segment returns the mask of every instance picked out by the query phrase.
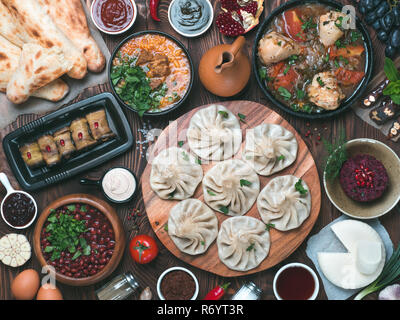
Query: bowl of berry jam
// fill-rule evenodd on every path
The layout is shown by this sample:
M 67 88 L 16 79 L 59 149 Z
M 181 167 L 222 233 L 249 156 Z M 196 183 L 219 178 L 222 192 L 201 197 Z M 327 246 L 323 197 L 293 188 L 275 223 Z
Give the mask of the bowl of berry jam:
M 11 227 L 15 229 L 24 229 L 29 227 L 34 221 L 36 217 L 37 213 L 37 205 L 33 197 L 29 194 L 23 191 L 13 189 L 7 177 L 4 173 L 0 173 L 0 181 L 7 190 L 7 194 L 3 199 L 1 203 L 1 215 L 4 221 Z
M 329 179 L 325 168 L 323 181 L 328 198 L 337 209 L 348 216 L 359 219 L 370 219 L 379 217 L 391 211 L 396 205 L 400 199 L 400 164 L 400 160 L 396 153 L 387 145 L 379 141 L 371 139 L 362 138 L 349 141 L 343 145 L 345 153 L 341 152 L 341 157 L 345 154 L 345 158 L 338 171 L 338 175 L 334 178 Z M 327 166 L 333 165 L 333 160 L 339 157 L 337 149 L 330 157 L 327 162 Z
M 101 281 L 113 272 L 121 260 L 124 250 L 126 241 L 122 224 L 114 209 L 106 202 L 90 195 L 82 194 L 73 194 L 61 198 L 50 204 L 39 217 L 34 232 L 34 251 L 42 266 L 50 266 L 54 268 L 57 280 L 65 284 L 76 286 L 87 286 Z

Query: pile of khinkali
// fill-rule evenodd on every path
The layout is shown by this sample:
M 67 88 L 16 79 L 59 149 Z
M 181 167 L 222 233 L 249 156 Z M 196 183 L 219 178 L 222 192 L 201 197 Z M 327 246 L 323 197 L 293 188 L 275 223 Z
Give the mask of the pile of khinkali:
M 256 127 L 247 131 L 245 147 L 242 156 L 242 158 L 252 166 L 258 174 L 265 176 L 271 175 L 291 165 L 297 157 L 298 145 L 296 138 L 291 132 L 279 125 L 275 124 L 268 124 L 264 123 Z
M 214 212 L 200 200 L 196 199 L 188 199 L 180 202 L 171 209 L 168 222 L 168 233 L 171 238 L 180 251 L 191 255 L 195 255 L 204 253 L 216 238 L 218 233 L 218 220 Z
M 150 184 L 153 191 L 162 199 L 170 199 L 181 200 L 189 198 L 193 195 L 198 185 L 201 181 L 203 177 L 203 171 L 201 165 L 196 162 L 196 158 L 185 150 L 181 148 L 172 147 L 162 151 L 156 156 L 152 162 L 152 167 L 150 177 Z
M 229 269 L 240 271 L 246 271 L 256 267 L 267 257 L 270 247 L 270 236 L 264 224 L 256 218 L 244 216 L 232 217 L 225 220 L 221 225 L 217 240 L 219 258 Z
M 191 150 L 200 157 L 207 160 L 214 160 L 218 161 L 230 158 L 239 151 L 242 140 L 242 134 L 239 121 L 231 111 L 221 105 L 212 105 L 196 112 L 191 118 L 187 134 L 188 143 Z
M 244 215 L 252 206 L 256 200 L 260 190 L 260 182 L 257 174 L 248 164 L 241 160 L 237 159 L 223 161 L 217 164 L 206 173 L 203 180 L 203 193 L 205 202 L 212 208 L 217 211 L 232 216 Z
M 274 224 L 274 228 L 283 231 L 294 229 L 300 226 L 303 222 L 309 216 L 311 208 L 311 197 L 308 187 L 305 182 L 292 175 L 286 175 L 274 178 L 266 185 L 259 195 L 257 201 L 258 210 L 263 221 L 267 224 Z

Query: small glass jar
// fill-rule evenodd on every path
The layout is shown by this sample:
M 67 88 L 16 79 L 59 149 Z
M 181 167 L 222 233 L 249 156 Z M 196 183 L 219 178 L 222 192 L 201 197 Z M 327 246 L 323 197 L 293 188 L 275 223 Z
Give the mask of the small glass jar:
M 128 273 L 121 274 L 112 279 L 112 280 L 96 291 L 96 294 L 99 300 L 123 300 L 138 290 L 139 284 L 131 273 L 127 272 Z
M 256 286 L 252 281 L 246 283 L 232 296 L 231 300 L 259 300 L 261 296 L 262 292 L 262 290 Z

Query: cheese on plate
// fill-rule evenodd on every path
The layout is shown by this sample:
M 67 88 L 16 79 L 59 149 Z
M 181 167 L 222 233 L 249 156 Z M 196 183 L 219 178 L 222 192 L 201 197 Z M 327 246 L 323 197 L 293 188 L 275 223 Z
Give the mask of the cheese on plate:
M 367 224 L 363 222 L 355 220 L 343 220 L 331 226 L 332 230 L 347 250 L 347 253 L 318 252 L 318 262 L 321 269 L 326 278 L 335 285 L 345 289 L 358 289 L 366 286 L 373 282 L 380 275 L 385 263 L 385 249 L 382 240 L 377 232 Z

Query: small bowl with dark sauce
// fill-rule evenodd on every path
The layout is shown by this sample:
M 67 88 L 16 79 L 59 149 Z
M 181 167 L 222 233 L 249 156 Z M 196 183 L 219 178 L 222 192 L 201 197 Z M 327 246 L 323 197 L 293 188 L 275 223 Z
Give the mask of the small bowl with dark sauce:
M 311 268 L 304 264 L 298 263 L 290 263 L 279 269 L 274 278 L 273 285 L 273 289 L 276 299 L 281 300 L 315 300 L 319 291 L 319 281 L 317 275 Z
M 6 189 L 7 190 L 7 194 L 4 198 L 1 203 L 1 215 L 4 221 L 11 227 L 15 229 L 24 229 L 28 227 L 32 224 L 35 219 L 37 215 L 37 205 L 33 197 L 29 194 L 23 191 L 15 190 L 12 187 L 7 177 L 4 173 L 0 173 L 0 180 Z
M 214 13 L 212 5 L 209 0 L 173 0 L 170 4 L 168 11 L 168 18 L 171 25 L 176 32 L 186 37 L 196 37 L 201 35 L 209 29 L 213 21 Z
M 100 31 L 111 35 L 115 35 L 123 33 L 127 31 L 131 28 L 135 21 L 137 16 L 137 8 L 136 4 L 134 0 L 93 0 L 91 7 L 91 16 L 92 20 L 95 25 Z

